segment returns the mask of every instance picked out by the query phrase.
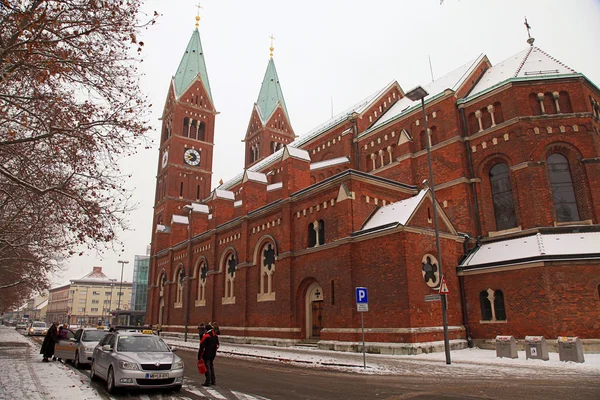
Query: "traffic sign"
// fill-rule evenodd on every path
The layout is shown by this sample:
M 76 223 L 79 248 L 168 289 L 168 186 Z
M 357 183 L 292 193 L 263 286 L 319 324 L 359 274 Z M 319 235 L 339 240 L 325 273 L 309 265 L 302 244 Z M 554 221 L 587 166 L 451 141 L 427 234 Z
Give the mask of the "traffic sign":
M 356 303 L 360 304 L 361 303 L 368 303 L 368 291 L 366 287 L 357 287 L 356 290 Z
M 439 293 L 442 294 L 448 294 L 450 293 L 448 288 L 446 282 L 445 276 L 442 276 L 441 285 L 440 284 L 440 289 Z

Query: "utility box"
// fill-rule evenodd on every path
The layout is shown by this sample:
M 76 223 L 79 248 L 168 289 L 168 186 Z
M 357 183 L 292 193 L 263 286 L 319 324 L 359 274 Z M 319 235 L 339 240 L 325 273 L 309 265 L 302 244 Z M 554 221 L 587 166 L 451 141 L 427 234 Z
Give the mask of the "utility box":
M 526 359 L 540 359 L 546 361 L 550 360 L 549 359 L 547 342 L 543 336 L 525 336 L 525 343 Z
M 517 349 L 517 344 L 516 339 L 512 336 L 496 336 L 496 347 L 497 357 L 504 358 L 518 358 Z
M 568 337 L 562 336 L 557 339 L 558 350 L 559 356 L 560 361 L 570 361 L 580 363 L 584 363 L 584 357 L 582 343 L 578 337 Z

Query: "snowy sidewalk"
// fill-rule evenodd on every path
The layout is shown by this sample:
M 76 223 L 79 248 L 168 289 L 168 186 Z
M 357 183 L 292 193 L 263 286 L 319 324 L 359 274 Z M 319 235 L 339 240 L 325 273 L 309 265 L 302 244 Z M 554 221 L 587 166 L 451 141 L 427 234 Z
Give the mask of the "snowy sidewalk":
M 0 400 L 17 399 L 38 399 L 42 400 L 53 399 L 102 399 L 95 389 L 91 388 L 89 379 L 81 375 L 59 362 L 41 363 L 42 357 L 39 353 L 40 347 L 36 345 L 29 339 L 11 327 L 0 326 Z
M 524 351 L 518 351 L 518 359 L 497 358 L 495 350 L 471 349 L 455 350 L 451 352 L 451 365 L 445 365 L 445 356 L 444 352 L 407 356 L 366 354 L 367 370 L 363 369 L 363 353 L 353 353 L 330 351 L 307 347 L 279 347 L 222 343 L 219 349 L 219 354 L 235 357 L 255 357 L 269 360 L 298 363 L 314 367 L 352 371 L 359 373 L 384 374 L 410 376 L 472 376 L 491 375 L 512 376 L 516 378 L 531 377 L 538 375 L 563 377 L 570 376 L 581 376 L 600 377 L 600 354 L 585 354 L 585 363 L 560 362 L 557 353 L 549 353 L 550 361 L 526 359 Z M 181 348 L 197 351 L 198 347 L 197 340 L 185 342 L 180 339 L 164 337 L 166 342 Z

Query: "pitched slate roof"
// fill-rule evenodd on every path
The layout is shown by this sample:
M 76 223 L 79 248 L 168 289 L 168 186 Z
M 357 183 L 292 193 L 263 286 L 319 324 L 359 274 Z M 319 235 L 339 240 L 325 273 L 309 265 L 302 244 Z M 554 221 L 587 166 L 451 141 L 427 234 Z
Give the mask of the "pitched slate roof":
M 467 97 L 474 96 L 503 83 L 512 78 L 529 78 L 538 79 L 542 77 L 557 75 L 564 75 L 577 74 L 575 71 L 537 47 L 530 47 L 522 51 L 493 66 L 487 70 L 479 81 L 473 88 Z
M 288 117 L 289 121 L 289 116 L 281 87 L 273 59 L 270 59 L 263 80 L 257 101 L 256 102 L 262 122 L 265 123 L 275 110 L 278 104 L 280 104 Z
M 388 227 L 392 224 L 396 225 L 398 224 L 405 225 L 418 207 L 429 190 L 425 189 L 419 192 L 416 196 L 383 206 L 374 213 L 365 223 L 360 231 L 372 230 L 379 227 L 383 228 Z
M 176 96 L 180 96 L 199 75 L 204 86 L 212 103 L 213 100 L 203 53 L 202 46 L 198 29 L 195 29 L 191 37 L 180 63 L 174 78 Z

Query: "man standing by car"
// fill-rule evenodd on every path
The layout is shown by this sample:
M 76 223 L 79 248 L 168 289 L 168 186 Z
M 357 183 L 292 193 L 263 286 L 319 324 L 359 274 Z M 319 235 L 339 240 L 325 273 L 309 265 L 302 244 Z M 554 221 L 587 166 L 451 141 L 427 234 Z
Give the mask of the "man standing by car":
M 48 330 L 43 342 L 40 352 L 40 354 L 43 354 L 43 358 L 42 362 L 49 362 L 49 358 L 53 356 L 58 334 L 57 327 L 58 323 L 54 322 Z
M 219 344 L 218 336 L 214 333 L 213 328 L 209 323 L 205 327 L 205 331 L 201 338 L 200 347 L 198 354 L 198 360 L 203 359 L 207 369 L 203 386 L 215 385 L 216 383 L 214 367 L 214 361 Z

